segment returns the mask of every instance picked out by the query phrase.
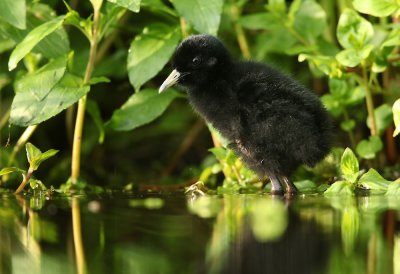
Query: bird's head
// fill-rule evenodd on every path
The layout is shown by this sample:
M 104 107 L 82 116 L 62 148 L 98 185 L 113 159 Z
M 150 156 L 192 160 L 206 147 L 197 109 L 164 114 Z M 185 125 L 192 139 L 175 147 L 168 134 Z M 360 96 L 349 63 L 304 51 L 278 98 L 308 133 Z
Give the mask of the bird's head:
M 193 35 L 182 41 L 176 50 L 172 60 L 172 64 L 174 69 L 160 87 L 159 92 L 161 93 L 169 87 L 175 84 L 179 84 L 185 87 L 197 86 L 205 84 L 212 81 L 216 76 L 221 74 L 225 68 L 229 66 L 231 62 L 231 58 L 227 50 L 220 40 L 213 36 L 209 35 Z

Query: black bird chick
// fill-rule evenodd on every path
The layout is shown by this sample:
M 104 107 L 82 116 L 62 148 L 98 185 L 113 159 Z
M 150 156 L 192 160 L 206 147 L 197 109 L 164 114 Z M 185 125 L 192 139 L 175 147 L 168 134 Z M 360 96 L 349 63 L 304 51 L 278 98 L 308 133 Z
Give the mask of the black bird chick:
M 269 177 L 272 182 L 272 193 L 283 193 L 283 185 L 287 193 L 296 193 L 297 189 L 291 181 L 290 176 L 297 167 L 302 164 L 313 166 L 325 157 L 330 148 L 331 130 L 331 121 L 327 112 L 316 95 L 305 88 L 289 77 L 270 67 L 260 63 L 254 62 L 235 61 L 220 40 L 210 35 L 194 35 L 184 40 L 177 48 L 172 60 L 172 64 L 174 69 L 159 89 L 160 93 L 176 83 L 186 88 L 191 105 L 207 122 L 211 123 L 230 144 L 229 148 L 233 149 L 248 167 L 253 170 L 262 178 Z

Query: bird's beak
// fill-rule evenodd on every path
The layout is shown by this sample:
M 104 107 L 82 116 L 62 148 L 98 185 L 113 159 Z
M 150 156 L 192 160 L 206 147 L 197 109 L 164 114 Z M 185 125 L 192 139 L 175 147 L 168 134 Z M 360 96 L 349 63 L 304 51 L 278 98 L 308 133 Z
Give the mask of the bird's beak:
M 177 83 L 181 75 L 182 74 L 175 69 L 171 72 L 171 73 L 162 84 L 159 89 L 159 93 L 160 93 L 166 90 L 167 88 L 172 86 Z

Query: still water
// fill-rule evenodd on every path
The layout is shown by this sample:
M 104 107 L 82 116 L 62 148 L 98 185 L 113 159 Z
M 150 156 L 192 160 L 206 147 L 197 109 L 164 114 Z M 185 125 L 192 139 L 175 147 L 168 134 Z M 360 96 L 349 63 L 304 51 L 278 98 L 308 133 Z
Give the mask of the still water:
M 325 197 L 321 195 L 303 195 L 289 199 L 267 195 L 235 195 L 188 197 L 183 194 L 134 194 L 108 193 L 107 195 L 67 196 L 38 194 L 30 197 L 19 197 L 4 193 L 0 198 L 0 273 L 80 273 L 137 273 L 141 274 L 166 273 L 176 274 L 207 273 L 275 273 L 327 273 L 347 274 L 400 273 L 400 246 L 399 219 L 400 199 L 388 196 L 338 197 Z

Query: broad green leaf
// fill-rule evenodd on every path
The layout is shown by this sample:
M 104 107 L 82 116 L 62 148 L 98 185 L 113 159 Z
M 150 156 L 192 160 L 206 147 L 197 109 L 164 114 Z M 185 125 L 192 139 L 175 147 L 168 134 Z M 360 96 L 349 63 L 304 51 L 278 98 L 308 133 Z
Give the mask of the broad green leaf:
M 374 190 L 387 190 L 389 185 L 392 182 L 383 178 L 375 169 L 371 168 L 368 172 L 362 175 L 359 180 L 358 183 L 364 187 L 364 188 Z
M 156 24 L 144 28 L 143 32 L 135 38 L 130 47 L 129 51 L 127 67 L 131 84 L 133 85 L 137 92 L 143 84 L 157 74 L 165 65 L 169 60 L 173 53 L 180 39 L 180 32 L 178 28 L 172 28 L 166 25 Z
M 0 18 L 2 18 L 7 22 L 16 27 L 20 29 L 22 29 L 26 28 L 26 5 L 25 0 L 3 0 L 1 1 L 0 2 Z
M 386 47 L 395 47 L 400 45 L 400 27 L 398 26 L 392 30 L 382 43 L 381 48 Z M 388 50 L 387 54 L 390 54 L 392 50 Z
M 30 165 L 33 166 L 36 159 L 42 154 L 40 150 L 35 146 L 29 142 L 25 145 L 27 156 L 27 158 Z
M 32 177 L 29 181 L 29 182 L 31 189 L 39 189 L 43 191 L 47 189 L 45 185 L 44 185 L 42 181 L 36 179 L 32 179 Z
M 30 92 L 26 90 L 21 90 L 17 91 L 12 104 L 10 118 L 10 123 L 21 126 L 27 126 L 40 123 L 54 116 L 77 101 L 90 90 L 90 86 L 82 86 L 82 79 L 73 75 L 66 73 L 56 85 L 51 90 L 43 100 L 38 100 L 38 98 Z
M 374 32 L 373 28 L 371 23 L 362 17 L 353 10 L 347 8 L 341 15 L 339 19 L 337 30 L 337 37 L 341 45 L 346 49 L 361 49 L 373 38 Z
M 43 24 L 39 26 L 34 29 L 26 36 L 22 42 L 18 44 L 11 54 L 8 65 L 10 71 L 14 69 L 17 65 L 20 60 L 27 54 L 42 40 L 47 36 L 56 30 L 61 27 L 65 16 L 59 16 L 50 21 Z
M 37 71 L 31 74 L 26 75 L 20 79 L 15 83 L 15 92 L 28 92 L 35 98 L 39 101 L 44 99 L 48 94 L 51 90 L 63 76 L 65 72 L 67 63 L 67 56 L 62 56 L 45 65 Z
M 284 53 L 290 55 L 294 55 L 299 53 L 290 53 L 290 51 L 294 49 L 297 43 L 296 38 L 289 32 L 287 30 L 279 21 L 275 21 L 278 25 L 274 26 L 264 33 L 261 33 L 257 36 L 256 43 L 253 49 L 257 51 L 258 58 L 262 59 L 268 53 Z
M 32 164 L 31 162 L 31 166 L 32 166 L 34 170 L 37 170 L 41 163 L 46 160 L 52 157 L 59 152 L 58 151 L 58 150 L 51 149 L 41 154 L 37 157 L 36 158 Z
M 298 181 L 294 182 L 294 183 L 298 190 L 302 193 L 309 192 L 313 192 L 317 191 L 317 187 L 316 183 L 310 180 L 301 180 L 303 181 Z
M 395 126 L 395 130 L 393 134 L 393 137 L 396 137 L 400 132 L 400 99 L 397 99 L 393 105 L 392 108 L 393 115 L 393 119 Z
M 388 186 L 387 190 L 386 195 L 394 195 L 398 197 L 399 197 L 400 193 L 400 180 L 398 179 L 395 181 L 390 183 Z
M 218 30 L 221 18 L 222 9 L 223 5 L 223 0 L 209 0 L 205 1 L 201 0 L 171 0 L 174 6 L 178 13 L 190 22 L 197 31 L 201 33 L 206 33 L 216 35 Z
M 285 0 L 268 0 L 267 9 L 272 12 L 282 14 L 286 13 L 286 4 Z
M 329 196 L 332 195 L 349 195 L 353 196 L 354 195 L 354 191 L 355 185 L 349 182 L 345 181 L 338 181 L 334 183 L 324 192 L 324 194 Z
M 120 6 L 128 9 L 136 13 L 140 11 L 140 4 L 141 0 L 107 0 L 110 2 Z
M 383 144 L 379 136 L 370 136 L 368 140 L 363 140 L 358 143 L 356 148 L 356 152 L 357 152 L 359 156 L 365 159 L 371 159 L 375 158 L 377 153 L 381 151 L 383 148 Z
M 348 105 L 353 105 L 361 103 L 365 97 L 365 88 L 362 86 L 358 86 L 356 87 L 352 87 L 349 92 L 347 92 L 345 100 L 345 104 Z
M 353 152 L 350 148 L 346 148 L 342 156 L 340 166 L 343 177 L 351 183 L 355 182 L 357 178 L 359 170 L 359 164 L 357 159 Z
M 373 45 L 366 45 L 366 46 L 360 49 L 352 48 L 345 49 L 339 52 L 336 56 L 336 60 L 341 64 L 344 66 L 351 67 L 355 67 L 361 63 L 364 59 L 368 58 L 368 57 L 373 49 Z
M 132 95 L 122 107 L 114 112 L 110 120 L 107 124 L 107 126 L 114 130 L 123 131 L 128 131 L 149 123 L 161 115 L 165 111 L 168 106 L 179 94 L 171 90 L 160 94 L 159 95 L 157 90 L 151 89 L 146 89 Z
M 337 117 L 341 115 L 343 111 L 343 108 L 339 100 L 334 97 L 334 96 L 330 94 L 326 94 L 321 97 L 321 100 L 326 109 L 335 117 Z
M 329 81 L 329 90 L 332 95 L 336 98 L 342 98 L 346 96 L 349 92 L 349 86 L 346 80 L 341 79 L 337 78 L 330 78 Z
M 391 107 L 387 104 L 382 104 L 381 106 L 377 107 L 374 111 L 374 112 L 376 123 L 378 134 L 382 134 L 389 126 L 391 124 L 393 120 L 392 111 Z M 368 127 L 370 128 L 371 127 L 371 123 L 369 117 L 368 117 L 366 122 Z
M 96 102 L 91 100 L 87 100 L 86 110 L 90 115 L 99 131 L 99 143 L 102 144 L 104 140 L 105 133 L 103 121 L 101 117 L 100 110 L 97 103 Z
M 304 0 L 301 4 L 296 14 L 293 27 L 297 32 L 299 34 L 307 40 L 310 41 L 315 41 L 316 37 L 323 33 L 325 29 L 326 25 L 326 13 L 318 3 L 313 0 Z
M 302 62 L 306 60 L 308 61 L 311 68 L 320 71 L 326 75 L 328 75 L 331 77 L 341 77 L 342 73 L 337 62 L 335 58 L 331 56 L 317 55 L 304 54 L 300 54 L 298 57 L 299 62 Z
M 282 27 L 282 25 L 278 18 L 273 14 L 264 12 L 262 13 L 256 13 L 248 15 L 241 16 L 239 19 L 239 24 L 240 24 L 244 27 L 250 29 L 264 29 L 268 30 L 277 28 L 278 27 Z M 270 38 L 273 38 L 270 36 L 269 34 Z
M 25 171 L 16 167 L 6 167 L 0 170 L 0 176 L 1 176 L 15 172 L 25 173 Z
M 353 3 L 354 8 L 359 11 L 359 12 L 368 14 L 379 17 L 385 17 L 390 15 L 394 13 L 395 11 L 400 9 L 400 2 L 396 0 L 354 0 Z

